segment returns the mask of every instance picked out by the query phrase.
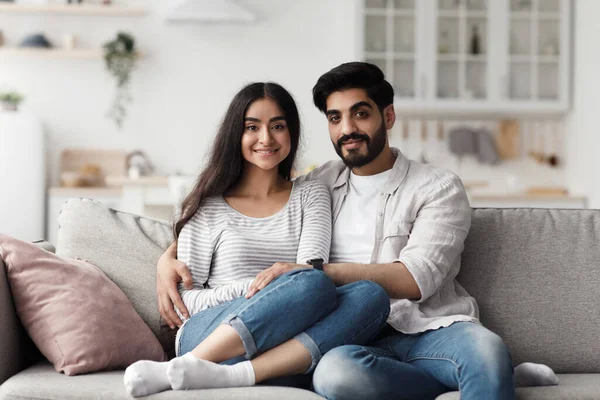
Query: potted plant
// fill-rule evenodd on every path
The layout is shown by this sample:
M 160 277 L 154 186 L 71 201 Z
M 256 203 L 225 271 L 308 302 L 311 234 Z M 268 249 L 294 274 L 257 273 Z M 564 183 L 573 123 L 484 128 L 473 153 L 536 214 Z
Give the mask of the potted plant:
M 4 110 L 13 111 L 17 111 L 19 104 L 23 101 L 24 97 L 20 93 L 13 91 L 7 92 L 0 92 L 0 105 Z
M 108 117 L 113 119 L 120 129 L 127 115 L 126 104 L 131 102 L 132 98 L 129 91 L 129 84 L 132 72 L 136 64 L 138 54 L 135 48 L 135 40 L 133 36 L 127 33 L 119 32 L 114 40 L 104 44 L 104 58 L 106 67 L 110 74 L 116 78 L 117 82 L 117 88 L 115 97 L 112 105 L 108 113 Z

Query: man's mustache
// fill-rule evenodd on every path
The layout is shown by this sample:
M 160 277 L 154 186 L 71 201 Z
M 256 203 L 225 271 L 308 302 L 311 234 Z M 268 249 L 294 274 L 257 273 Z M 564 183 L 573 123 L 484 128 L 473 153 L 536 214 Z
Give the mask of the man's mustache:
M 346 142 L 350 140 L 364 140 L 367 144 L 370 142 L 370 138 L 368 135 L 355 132 L 352 133 L 348 135 L 344 135 L 338 139 L 337 144 L 338 148 L 342 148 L 340 147 Z

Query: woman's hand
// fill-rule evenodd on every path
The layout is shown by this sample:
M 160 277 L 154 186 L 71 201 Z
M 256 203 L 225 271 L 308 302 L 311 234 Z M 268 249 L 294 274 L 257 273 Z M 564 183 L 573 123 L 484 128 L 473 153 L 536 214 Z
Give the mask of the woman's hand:
M 263 289 L 273 280 L 283 274 L 289 271 L 296 269 L 301 269 L 310 268 L 310 266 L 301 264 L 285 263 L 277 262 L 272 266 L 264 270 L 259 273 L 251 284 L 246 295 L 246 298 L 250 298 L 254 295 L 259 291 Z
M 187 318 L 189 318 L 189 313 L 182 300 L 177 289 L 177 285 L 179 281 L 183 282 L 185 288 L 191 290 L 193 286 L 192 278 L 188 268 L 184 263 L 176 259 L 176 243 L 173 243 L 158 260 L 157 267 L 157 290 L 159 313 L 172 330 L 176 326 L 180 327 L 182 323 L 174 308 L 174 306 Z

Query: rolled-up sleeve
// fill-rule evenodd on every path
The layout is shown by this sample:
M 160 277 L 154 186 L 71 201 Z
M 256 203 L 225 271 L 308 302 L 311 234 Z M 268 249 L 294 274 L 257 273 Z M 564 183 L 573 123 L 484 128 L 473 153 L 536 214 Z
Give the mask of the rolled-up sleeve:
M 440 185 L 434 191 L 429 194 L 417 213 L 407 244 L 401 251 L 399 257 L 396 261 L 404 264 L 414 278 L 420 290 L 422 297 L 417 302 L 423 302 L 435 294 L 453 268 L 460 268 L 456 262 L 463 250 L 465 239 L 471 226 L 471 209 L 465 190 L 458 176 L 452 175 L 442 181 Z
M 303 200 L 303 206 L 302 229 L 297 254 L 297 264 L 304 264 L 310 259 L 320 258 L 324 260 L 324 264 L 328 262 L 331 243 L 332 228 L 331 197 L 327 187 L 322 183 L 317 181 L 313 181 L 309 192 Z

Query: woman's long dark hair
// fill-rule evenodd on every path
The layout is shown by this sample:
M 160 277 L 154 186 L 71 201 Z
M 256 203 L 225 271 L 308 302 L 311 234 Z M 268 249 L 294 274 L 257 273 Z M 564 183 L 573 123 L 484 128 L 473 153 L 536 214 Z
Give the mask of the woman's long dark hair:
M 279 174 L 284 178 L 289 180 L 299 144 L 300 134 L 300 121 L 296 104 L 289 92 L 278 84 L 271 82 L 258 82 L 247 85 L 236 94 L 229 106 L 218 131 L 210 152 L 209 163 L 199 176 L 192 191 L 187 195 L 182 204 L 180 217 L 174 225 L 174 234 L 177 239 L 183 227 L 195 214 L 200 208 L 205 200 L 212 196 L 222 195 L 238 183 L 242 175 L 245 160 L 242 155 L 241 141 L 245 126 L 244 118 L 248 109 L 253 102 L 259 99 L 269 98 L 275 101 L 283 111 L 291 139 L 290 153 L 278 166 Z

